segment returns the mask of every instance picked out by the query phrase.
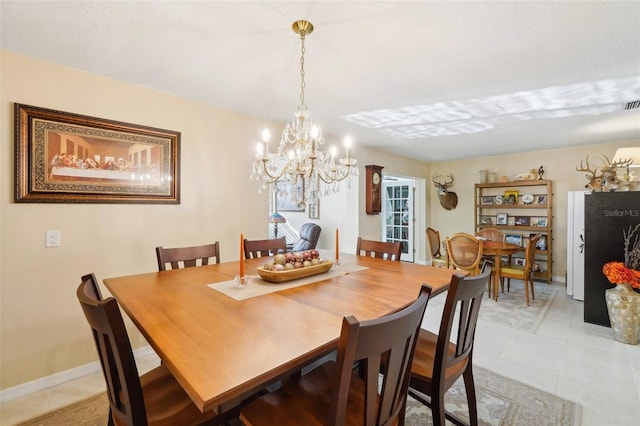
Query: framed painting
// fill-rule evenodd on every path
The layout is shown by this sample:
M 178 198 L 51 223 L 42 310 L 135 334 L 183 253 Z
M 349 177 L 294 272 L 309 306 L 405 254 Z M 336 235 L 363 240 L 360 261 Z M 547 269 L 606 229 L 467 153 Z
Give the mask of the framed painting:
M 530 224 L 530 217 L 528 216 L 516 216 L 515 219 L 515 225 L 518 226 L 529 226 Z
M 16 103 L 14 107 L 15 127 L 15 202 L 56 203 L 123 203 L 180 204 L 180 132 L 86 116 Z
M 303 212 L 305 211 L 306 206 L 304 202 L 304 183 L 301 179 L 298 183 L 292 184 L 287 181 L 279 181 L 275 183 L 276 187 L 275 196 L 275 207 L 276 211 Z
M 319 205 L 320 201 L 319 198 L 315 204 L 309 204 L 308 209 L 308 215 L 309 219 L 313 219 L 318 220 L 319 218 Z

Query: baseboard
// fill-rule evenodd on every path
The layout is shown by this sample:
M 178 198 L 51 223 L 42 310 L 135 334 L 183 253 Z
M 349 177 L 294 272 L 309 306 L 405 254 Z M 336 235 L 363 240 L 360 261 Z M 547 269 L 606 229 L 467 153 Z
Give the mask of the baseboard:
M 100 371 L 101 367 L 99 361 L 90 363 L 44 377 L 0 391 L 0 402 L 6 402 L 49 388 L 93 374 Z M 155 353 L 149 345 L 134 350 L 134 357 L 137 359 L 151 355 Z

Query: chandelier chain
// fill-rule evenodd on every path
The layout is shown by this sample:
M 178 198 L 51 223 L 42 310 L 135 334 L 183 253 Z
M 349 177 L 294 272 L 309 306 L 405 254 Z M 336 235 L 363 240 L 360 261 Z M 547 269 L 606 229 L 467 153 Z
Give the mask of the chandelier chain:
M 306 86 L 305 78 L 304 61 L 304 56 L 306 51 L 305 46 L 305 35 L 306 31 L 301 29 L 300 33 L 301 41 L 301 47 L 300 70 L 301 82 L 300 103 L 300 107 L 305 110 L 307 109 L 304 100 L 304 90 Z

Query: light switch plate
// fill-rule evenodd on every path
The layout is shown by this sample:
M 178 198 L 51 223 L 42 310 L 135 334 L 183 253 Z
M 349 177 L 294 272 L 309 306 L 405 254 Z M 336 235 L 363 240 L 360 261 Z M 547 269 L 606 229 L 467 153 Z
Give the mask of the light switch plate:
M 48 230 L 50 231 L 46 231 L 45 238 L 45 248 L 60 247 L 61 245 L 61 232 L 58 230 Z

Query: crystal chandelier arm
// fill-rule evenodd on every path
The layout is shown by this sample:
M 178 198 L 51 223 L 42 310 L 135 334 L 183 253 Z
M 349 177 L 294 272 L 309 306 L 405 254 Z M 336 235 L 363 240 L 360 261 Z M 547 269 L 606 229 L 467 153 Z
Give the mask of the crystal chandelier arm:
M 318 176 L 324 183 L 328 184 L 341 181 L 345 179 L 350 175 L 351 171 L 351 165 L 346 163 L 344 167 L 345 171 L 343 175 L 335 176 L 331 176 L 326 173 L 327 172 L 324 173 L 318 172 Z
M 289 160 L 285 165 L 280 172 L 273 175 L 268 171 L 267 164 L 270 160 L 268 158 L 264 158 L 260 160 L 262 162 L 263 174 L 260 174 L 263 176 L 262 180 L 267 183 L 275 183 L 286 174 L 289 170 L 292 160 Z M 264 176 L 268 176 L 268 179 L 265 179 Z

